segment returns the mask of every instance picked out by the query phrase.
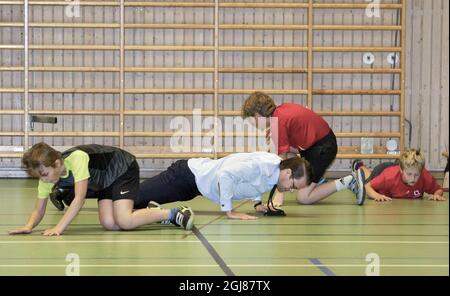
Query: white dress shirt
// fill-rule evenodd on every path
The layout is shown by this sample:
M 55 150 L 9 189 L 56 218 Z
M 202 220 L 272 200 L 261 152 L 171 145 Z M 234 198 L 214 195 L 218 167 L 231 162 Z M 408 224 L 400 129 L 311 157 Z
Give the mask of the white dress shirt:
M 275 154 L 264 152 L 254 152 L 252 153 L 236 153 L 220 159 L 215 160 L 207 158 L 195 158 L 188 160 L 188 166 L 194 175 L 198 189 L 203 196 L 220 205 L 222 211 L 232 211 L 232 200 L 237 200 L 250 199 L 254 201 L 260 201 L 263 193 L 272 189 L 275 184 L 277 184 L 280 172 L 279 165 L 282 159 Z

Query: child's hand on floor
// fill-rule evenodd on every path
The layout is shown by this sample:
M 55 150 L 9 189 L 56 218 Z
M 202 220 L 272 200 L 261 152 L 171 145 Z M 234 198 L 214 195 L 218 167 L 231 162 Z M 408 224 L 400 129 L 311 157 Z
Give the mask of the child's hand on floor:
M 377 202 L 383 202 L 392 201 L 392 198 L 379 194 L 381 195 L 379 195 L 373 199 Z
M 23 234 L 29 234 L 33 231 L 32 230 L 26 227 L 24 227 L 22 228 L 8 231 L 9 236 L 10 235 Z
M 446 198 L 444 196 L 435 194 L 436 195 L 430 195 L 428 198 L 428 200 L 439 201 L 446 201 Z
M 230 219 L 250 220 L 254 220 L 258 219 L 257 217 L 253 216 L 243 213 L 240 213 L 231 211 L 229 212 L 227 212 L 227 217 Z

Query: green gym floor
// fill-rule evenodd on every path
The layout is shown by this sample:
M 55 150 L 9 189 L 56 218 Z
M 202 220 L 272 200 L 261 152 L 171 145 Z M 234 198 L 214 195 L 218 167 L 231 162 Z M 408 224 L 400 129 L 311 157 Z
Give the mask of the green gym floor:
M 424 200 L 396 200 L 390 203 L 378 204 L 369 199 L 363 207 L 355 206 L 353 194 L 345 190 L 313 206 L 299 206 L 289 195 L 283 208 L 288 213 L 286 217 L 262 217 L 254 221 L 229 220 L 218 212 L 218 206 L 200 196 L 187 203 L 196 213 L 194 232 L 190 232 L 168 225 L 153 224 L 133 231 L 109 232 L 103 230 L 98 221 L 96 200 L 88 200 L 83 209 L 61 237 L 43 237 L 40 232 L 55 225 L 62 214 L 49 202 L 45 218 L 31 235 L 9 236 L 6 231 L 23 226 L 26 221 L 34 204 L 37 191 L 35 180 L 19 180 L 2 179 L 0 183 L 0 275 L 64 275 L 72 270 L 70 265 L 79 262 L 80 275 L 291 275 L 299 276 L 354 275 L 363 276 L 374 270 L 373 266 L 379 261 L 380 275 L 449 275 L 449 203 Z M 254 212 L 250 201 L 234 204 L 238 211 Z

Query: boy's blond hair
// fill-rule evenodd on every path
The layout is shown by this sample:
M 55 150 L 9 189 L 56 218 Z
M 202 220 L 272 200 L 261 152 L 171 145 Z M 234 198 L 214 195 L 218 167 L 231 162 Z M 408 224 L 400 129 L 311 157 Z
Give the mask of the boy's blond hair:
M 425 158 L 424 154 L 419 150 L 421 149 L 415 150 L 417 149 L 410 149 L 403 152 L 400 157 L 400 168 L 403 170 L 413 167 L 418 169 L 421 172 L 425 165 Z
M 241 110 L 241 114 L 243 118 L 252 117 L 257 113 L 264 117 L 270 117 L 276 108 L 275 102 L 273 100 L 270 96 L 262 92 L 254 92 L 249 96 L 243 104 Z
M 55 167 L 55 160 L 62 160 L 62 156 L 60 152 L 57 151 L 46 143 L 41 142 L 34 145 L 26 152 L 24 154 L 22 158 L 22 163 L 27 172 L 31 176 L 36 177 L 40 177 L 41 175 L 40 171 L 42 166 L 49 167 Z

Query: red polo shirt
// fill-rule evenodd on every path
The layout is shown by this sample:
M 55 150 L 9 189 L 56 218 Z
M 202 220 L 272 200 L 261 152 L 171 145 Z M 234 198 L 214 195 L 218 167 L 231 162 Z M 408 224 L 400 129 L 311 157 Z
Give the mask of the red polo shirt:
M 434 194 L 437 190 L 441 189 L 441 187 L 430 173 L 425 169 L 423 169 L 418 181 L 414 186 L 407 186 L 402 180 L 400 166 L 396 165 L 385 169 L 381 174 L 370 181 L 370 184 L 373 189 L 379 193 L 392 198 L 417 198 L 422 197 L 424 192 L 430 194 Z
M 327 122 L 320 116 L 311 110 L 301 105 L 290 103 L 283 103 L 282 105 L 278 106 L 272 114 L 271 123 L 272 138 L 277 148 L 279 154 L 290 152 L 290 147 L 297 149 L 306 150 L 327 135 L 331 130 Z M 276 124 L 276 120 L 278 123 L 278 130 L 272 127 Z

